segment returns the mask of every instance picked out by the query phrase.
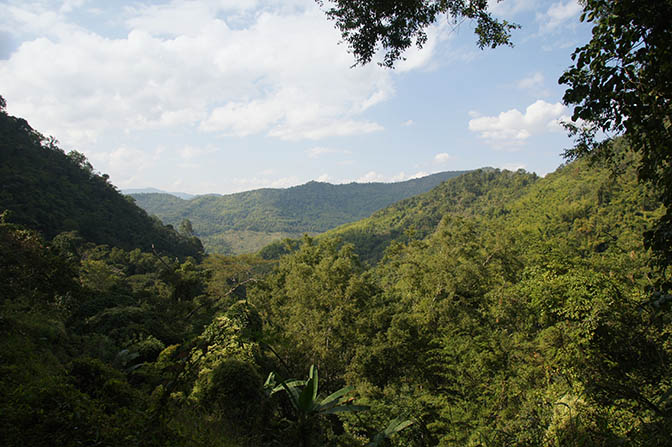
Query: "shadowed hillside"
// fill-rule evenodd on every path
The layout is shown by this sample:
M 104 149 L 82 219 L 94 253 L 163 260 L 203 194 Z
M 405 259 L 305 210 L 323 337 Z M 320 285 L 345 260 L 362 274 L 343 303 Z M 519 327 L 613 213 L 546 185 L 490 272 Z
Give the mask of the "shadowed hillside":
M 21 224 L 39 231 L 48 239 L 67 231 L 77 231 L 88 241 L 128 249 L 139 248 L 150 251 L 153 245 L 158 251 L 181 257 L 202 255 L 202 247 L 199 240 L 189 235 L 180 235 L 172 227 L 167 227 L 134 204 L 133 200 L 120 194 L 114 186 L 108 182 L 108 176 L 97 174 L 82 154 L 74 151 L 67 154 L 57 146 L 55 140 L 46 138 L 34 129 L 23 119 L 10 116 L 2 111 L 0 119 L 0 211 L 9 210 L 4 219 L 10 222 Z

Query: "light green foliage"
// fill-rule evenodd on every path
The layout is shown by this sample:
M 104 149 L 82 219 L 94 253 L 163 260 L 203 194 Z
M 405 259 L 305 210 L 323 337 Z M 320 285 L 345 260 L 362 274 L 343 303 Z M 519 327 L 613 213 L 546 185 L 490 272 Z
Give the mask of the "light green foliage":
M 399 202 L 375 213 L 369 218 L 337 228 L 327 233 L 326 237 L 338 237 L 353 244 L 361 259 L 371 263 L 379 261 L 390 244 L 412 240 L 421 240 L 433 233 L 444 216 L 448 214 L 470 216 L 476 215 L 494 217 L 508 212 L 506 205 L 515 198 L 523 196 L 529 187 L 539 179 L 536 175 L 524 172 L 501 171 L 494 169 L 482 169 L 467 173 L 444 183 L 426 193 Z
M 373 289 L 366 276 L 362 276 L 362 269 L 351 245 L 341 245 L 339 241 L 332 239 L 316 242 L 307 237 L 298 251 L 282 259 L 275 272 L 252 290 L 251 301 L 258 305 L 269 325 L 268 332 L 273 340 L 277 340 L 283 348 L 283 354 L 292 359 L 291 363 L 303 368 L 313 364 L 319 366 L 328 389 L 338 382 L 353 354 L 355 345 L 355 322 L 358 311 L 371 294 Z

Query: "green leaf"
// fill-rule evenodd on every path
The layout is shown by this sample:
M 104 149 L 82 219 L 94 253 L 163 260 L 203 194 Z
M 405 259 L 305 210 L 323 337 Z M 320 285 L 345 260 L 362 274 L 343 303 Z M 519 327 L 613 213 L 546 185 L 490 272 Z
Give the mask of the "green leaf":
M 408 420 L 401 421 L 401 417 L 397 417 L 390 422 L 384 431 L 385 436 L 388 437 L 398 432 L 411 425 L 414 421 Z
M 309 380 L 312 380 L 312 397 L 311 401 L 314 402 L 316 401 L 318 392 L 318 371 L 315 365 L 311 365 L 309 373 Z M 308 384 L 305 386 L 308 387 Z
M 329 408 L 338 405 L 340 398 L 354 390 L 354 387 L 350 386 L 346 386 L 329 395 L 320 402 L 318 408 L 315 410 L 320 411 L 325 408 Z
M 317 387 L 317 383 L 314 378 L 310 378 L 303 389 L 298 399 L 298 409 L 303 412 L 309 412 L 313 409 L 314 401 L 313 394 Z
M 295 410 L 299 411 L 299 394 L 297 388 L 293 386 L 289 386 L 284 380 L 280 385 L 288 394 L 291 403 Z M 297 381 L 292 381 L 295 382 Z

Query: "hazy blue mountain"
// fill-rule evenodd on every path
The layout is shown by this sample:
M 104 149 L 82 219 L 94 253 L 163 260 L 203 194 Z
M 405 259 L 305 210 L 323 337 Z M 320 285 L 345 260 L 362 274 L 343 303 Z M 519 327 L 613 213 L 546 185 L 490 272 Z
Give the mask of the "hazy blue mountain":
M 126 195 L 143 194 L 155 193 L 160 194 L 169 194 L 185 200 L 195 199 L 196 195 L 182 192 L 170 192 L 162 190 L 155 188 L 150 187 L 148 188 L 136 188 L 122 189 L 121 192 Z

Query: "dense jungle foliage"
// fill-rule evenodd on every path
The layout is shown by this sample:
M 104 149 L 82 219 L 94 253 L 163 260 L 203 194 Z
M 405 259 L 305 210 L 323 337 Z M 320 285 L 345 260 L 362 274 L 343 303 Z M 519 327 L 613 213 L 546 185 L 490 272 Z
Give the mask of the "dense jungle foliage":
M 80 215 L 97 215 L 100 191 L 117 191 L 89 167 L 48 145 L 24 121 L 2 114 L 3 127 L 14 132 L 3 138 L 3 170 L 27 188 L 4 188 L 0 236 L 0 435 L 5 446 L 260 446 L 383 446 L 554 446 L 671 445 L 672 424 L 672 351 L 669 301 L 655 299 L 649 289 L 661 273 L 649 267 L 651 253 L 643 247 L 643 235 L 666 210 L 636 178 L 636 157 L 621 140 L 612 144 L 621 164 L 607 168 L 578 159 L 542 179 L 523 171 L 478 170 L 450 180 L 426 194 L 400 202 L 364 220 L 316 238 L 307 237 L 265 250 L 273 255 L 208 256 L 204 260 L 150 248 L 164 233 L 141 233 L 137 248 L 130 239 L 102 240 L 80 220 L 77 228 L 63 224 L 45 201 L 33 212 L 31 202 L 60 190 L 48 170 L 38 175 L 36 167 L 63 166 L 57 178 L 77 196 Z M 129 229 L 123 210 L 103 216 L 98 224 Z
M 184 200 L 170 194 L 131 194 L 137 204 L 151 215 L 156 215 L 166 223 L 178 226 L 186 219 L 192 224 L 194 232 L 202 241 L 209 253 L 228 254 L 252 253 L 277 240 L 300 237 L 304 234 L 319 234 L 343 224 L 366 218 L 374 212 L 400 200 L 426 192 L 448 179 L 461 175 L 465 171 L 449 171 L 397 183 L 378 183 L 334 185 L 315 181 L 302 185 L 285 189 L 261 189 L 223 196 L 217 195 L 199 196 L 190 200 Z

